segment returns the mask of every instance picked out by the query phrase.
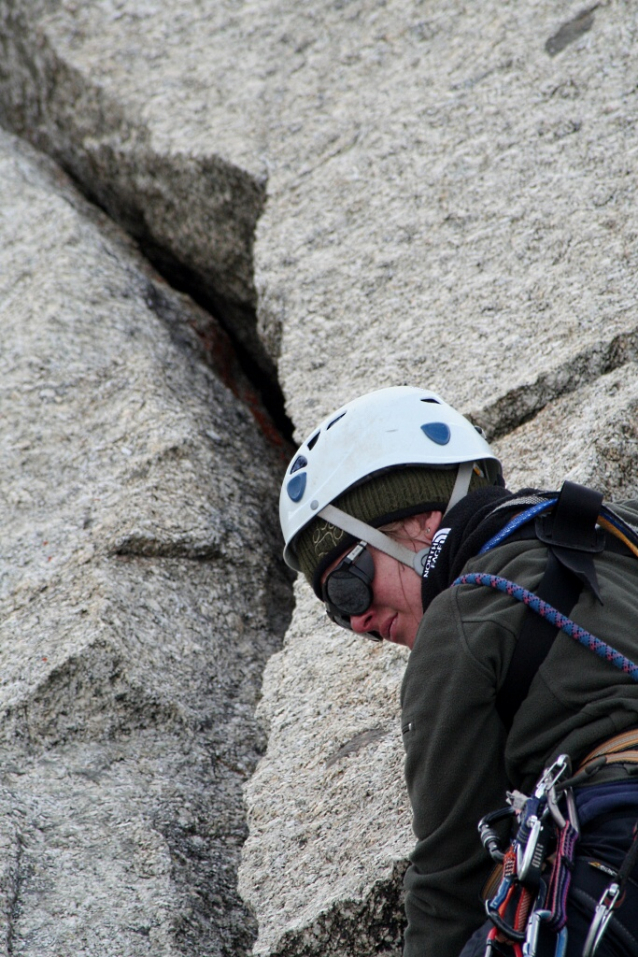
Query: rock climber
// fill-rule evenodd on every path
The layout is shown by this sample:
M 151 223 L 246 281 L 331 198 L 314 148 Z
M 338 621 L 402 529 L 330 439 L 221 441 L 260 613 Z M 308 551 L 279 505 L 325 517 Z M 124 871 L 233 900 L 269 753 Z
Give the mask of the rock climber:
M 361 635 L 406 646 L 410 651 L 401 691 L 405 772 L 417 841 L 405 879 L 405 957 L 470 957 L 494 954 L 518 957 L 608 957 L 638 953 L 638 665 L 638 501 L 609 507 L 598 492 L 567 481 L 556 493 L 528 488 L 515 494 L 505 488 L 500 464 L 480 430 L 435 394 L 420 388 L 398 387 L 373 392 L 348 403 L 316 427 L 294 455 L 281 486 L 280 511 L 287 564 L 303 573 L 334 622 Z

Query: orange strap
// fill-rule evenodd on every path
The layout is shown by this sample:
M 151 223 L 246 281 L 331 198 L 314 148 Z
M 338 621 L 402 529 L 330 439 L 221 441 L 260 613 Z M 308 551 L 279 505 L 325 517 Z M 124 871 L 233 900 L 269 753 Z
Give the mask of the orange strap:
M 600 757 L 605 757 L 607 763 L 638 763 L 638 728 L 634 728 L 613 737 L 599 745 L 587 755 L 577 768 L 579 773 Z

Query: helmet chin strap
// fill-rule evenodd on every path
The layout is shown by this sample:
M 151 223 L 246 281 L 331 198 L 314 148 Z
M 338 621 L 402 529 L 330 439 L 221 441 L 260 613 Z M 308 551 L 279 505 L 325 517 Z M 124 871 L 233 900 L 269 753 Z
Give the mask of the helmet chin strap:
M 459 465 L 454 486 L 443 517 L 463 498 L 468 494 L 469 487 L 471 480 L 474 467 L 474 462 L 464 462 Z
M 386 534 L 352 516 L 333 505 L 329 504 L 318 513 L 322 518 L 356 538 L 369 544 L 412 569 L 421 577 L 430 546 L 415 552 L 397 542 Z M 444 516 L 468 493 L 474 465 L 473 461 L 459 464 L 453 489 Z
M 429 546 L 416 553 L 397 542 L 381 531 L 365 523 L 332 505 L 327 505 L 318 514 L 325 520 L 347 532 L 355 538 L 363 541 L 411 568 L 421 577 L 424 564 L 429 550 Z

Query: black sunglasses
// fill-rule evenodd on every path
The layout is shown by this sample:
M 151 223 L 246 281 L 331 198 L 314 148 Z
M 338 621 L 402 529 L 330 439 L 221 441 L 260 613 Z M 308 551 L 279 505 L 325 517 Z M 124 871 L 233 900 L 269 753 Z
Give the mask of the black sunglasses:
M 374 576 L 374 562 L 364 541 L 360 541 L 337 565 L 327 576 L 322 586 L 322 595 L 329 617 L 338 625 L 351 630 L 351 617 L 360 615 L 366 612 L 372 603 L 373 599 L 372 583 Z M 376 641 L 382 640 L 380 635 L 370 632 L 367 636 Z

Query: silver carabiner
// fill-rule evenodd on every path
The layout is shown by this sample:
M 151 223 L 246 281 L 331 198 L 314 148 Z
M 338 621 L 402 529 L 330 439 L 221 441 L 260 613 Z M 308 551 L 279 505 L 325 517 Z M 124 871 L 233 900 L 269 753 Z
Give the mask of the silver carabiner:
M 580 835 L 580 827 L 575 798 L 572 787 L 566 789 L 564 793 L 566 798 L 568 818 L 577 835 Z
M 547 805 L 552 817 L 560 830 L 564 829 L 566 825 L 566 821 L 558 806 L 558 799 L 556 794 L 555 787 L 551 787 L 547 793 Z
M 567 927 L 563 927 L 557 936 L 557 942 L 555 950 L 554 957 L 565 957 L 568 938 L 568 934 Z
M 560 754 L 549 768 L 545 769 L 539 780 L 535 793 L 535 797 L 540 798 L 544 797 L 549 790 L 553 789 L 565 772 L 571 765 L 570 757 L 566 754 Z
M 540 909 L 533 912 L 529 918 L 526 937 L 522 947 L 522 951 L 523 957 L 535 957 L 538 945 L 538 940 L 541 921 L 551 918 L 552 914 L 550 910 Z
M 531 825 L 530 833 L 524 848 L 517 848 L 517 872 L 518 879 L 523 883 L 529 871 L 537 846 L 542 826 L 542 819 L 534 815 L 530 815 L 529 822 Z
M 590 926 L 581 957 L 593 957 L 604 935 L 620 896 L 620 885 L 614 881 L 604 890 L 598 903 Z
M 551 787 L 547 793 L 547 805 L 554 821 L 560 830 L 564 829 L 568 819 L 578 836 L 580 832 L 577 812 L 575 800 L 572 788 L 568 788 L 563 791 L 566 803 L 567 817 L 567 821 L 558 806 L 558 802 L 560 798 L 556 795 L 555 787 Z

